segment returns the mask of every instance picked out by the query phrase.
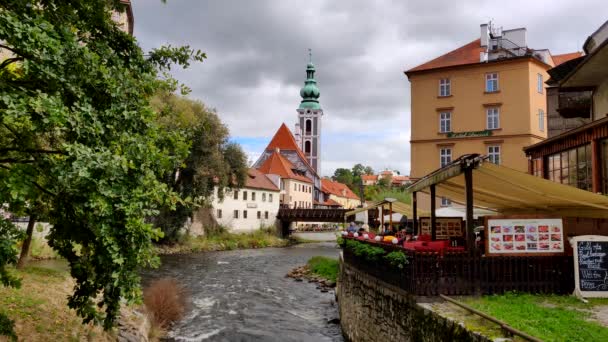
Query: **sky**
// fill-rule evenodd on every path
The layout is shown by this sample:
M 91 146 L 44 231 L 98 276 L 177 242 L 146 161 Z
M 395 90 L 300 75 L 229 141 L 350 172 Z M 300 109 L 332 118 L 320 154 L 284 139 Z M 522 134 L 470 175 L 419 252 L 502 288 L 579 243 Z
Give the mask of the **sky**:
M 281 124 L 285 123 L 293 130 L 297 117 L 296 111 L 301 100 L 299 92 L 304 83 L 309 47 L 317 70 L 316 77 L 321 94 L 319 100 L 323 110 L 321 147 L 322 175 L 332 175 L 335 169 L 341 167 L 350 168 L 357 163 L 371 166 L 378 171 L 388 168 L 410 174 L 410 86 L 404 71 L 479 38 L 481 24 L 492 20 L 495 25 L 506 29 L 526 27 L 528 46 L 535 49 L 548 48 L 553 55 L 581 50 L 585 39 L 607 19 L 604 0 L 553 0 L 549 1 L 405 0 L 317 0 L 297 1 L 275 0 L 168 0 L 165 5 L 159 0 L 132 0 L 135 23 L 134 35 L 145 51 L 164 45 L 189 45 L 206 53 L 208 59 L 185 70 L 173 70 L 173 76 L 193 90 L 188 97 L 200 100 L 216 110 L 231 132 L 232 140 L 240 143 L 251 161 L 255 161 Z

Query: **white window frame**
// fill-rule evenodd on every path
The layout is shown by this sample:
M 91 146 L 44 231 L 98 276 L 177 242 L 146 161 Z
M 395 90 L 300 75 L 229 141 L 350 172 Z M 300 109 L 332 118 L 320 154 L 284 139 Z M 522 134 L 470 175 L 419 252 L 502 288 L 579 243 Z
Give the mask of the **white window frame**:
M 238 210 L 234 210 L 233 213 L 233 218 L 235 219 L 239 219 L 239 212 Z
M 269 194 L 269 202 L 273 202 L 273 195 L 271 194 Z
M 496 92 L 500 91 L 499 90 L 499 76 L 497 72 L 492 72 L 494 73 L 486 73 L 485 78 L 485 91 L 489 93 Z M 492 85 L 492 87 L 489 86 Z M 495 83 L 495 88 L 494 86 Z
M 447 111 L 445 112 L 440 112 L 439 115 L 439 129 L 440 133 L 446 133 L 451 132 L 451 112 Z
M 487 108 L 486 109 L 486 129 L 491 130 L 500 128 L 500 108 L 498 107 L 489 107 Z
M 450 147 L 442 147 L 440 150 L 440 167 L 444 167 L 452 162 L 452 148 Z
M 539 131 L 544 132 L 545 130 L 545 121 L 544 119 L 545 115 L 544 110 L 540 109 L 538 111 L 538 117 Z
M 541 94 L 543 94 L 543 75 L 539 73 L 537 75 L 537 92 Z
M 262 202 L 266 202 L 266 193 L 262 193 Z
M 501 146 L 499 145 L 488 145 L 487 148 L 487 154 L 489 158 L 487 159 L 491 162 L 495 164 L 500 165 L 501 161 Z
M 444 78 L 439 80 L 439 95 L 440 97 L 444 97 L 451 96 L 451 80 L 448 78 Z

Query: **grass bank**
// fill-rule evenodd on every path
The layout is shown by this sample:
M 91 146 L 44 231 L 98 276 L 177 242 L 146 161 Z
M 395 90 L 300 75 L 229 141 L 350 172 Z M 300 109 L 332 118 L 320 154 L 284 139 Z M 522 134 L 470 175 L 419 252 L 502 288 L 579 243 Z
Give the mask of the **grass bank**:
M 503 295 L 487 296 L 476 298 L 459 298 L 465 303 L 481 311 L 489 314 L 505 322 L 515 328 L 546 341 L 608 341 L 608 299 L 591 299 L 587 304 L 571 296 L 539 295 L 508 293 Z
M 316 275 L 331 281 L 335 283 L 336 282 L 339 270 L 339 264 L 337 259 L 330 258 L 321 256 L 316 256 L 308 260 L 307 264 L 311 272 Z
M 171 245 L 158 245 L 155 247 L 158 254 L 172 254 L 227 250 L 260 248 L 271 247 L 284 247 L 290 244 L 290 240 L 282 239 L 271 233 L 266 230 L 258 230 L 250 233 L 237 233 L 223 232 L 209 236 L 197 237 L 186 236 L 178 243 Z
M 116 334 L 104 332 L 102 328 L 91 325 L 83 325 L 81 320 L 74 311 L 67 307 L 67 297 L 73 290 L 74 282 L 70 276 L 64 263 L 56 262 L 47 267 L 29 266 L 21 270 L 11 270 L 22 279 L 22 285 L 20 289 L 4 287 L 0 286 L 0 311 L 15 322 L 15 331 L 20 341 L 116 341 Z

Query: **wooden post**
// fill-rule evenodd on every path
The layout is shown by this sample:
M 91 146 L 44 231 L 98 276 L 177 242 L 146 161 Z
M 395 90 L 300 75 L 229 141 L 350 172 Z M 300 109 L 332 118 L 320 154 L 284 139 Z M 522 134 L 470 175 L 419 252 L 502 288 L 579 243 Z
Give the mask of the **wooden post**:
M 413 192 L 412 195 L 412 200 L 413 220 L 413 235 L 418 235 L 418 231 L 417 214 L 417 192 Z
M 389 226 L 392 230 L 393 227 L 392 216 L 393 211 L 392 213 L 392 202 L 389 202 Z
M 591 158 L 592 186 L 592 191 L 595 193 L 602 192 L 601 177 L 600 151 L 599 140 L 591 140 L 591 154 L 592 154 Z
M 436 191 L 435 186 L 434 184 L 430 186 L 431 200 L 431 233 L 432 241 L 435 241 L 436 237 L 436 218 L 435 214 L 436 208 Z
M 380 232 L 383 232 L 384 222 L 384 214 L 383 205 L 381 205 L 380 208 L 381 223 Z
M 467 246 L 471 251 L 474 246 L 475 237 L 474 232 L 473 203 L 473 177 L 472 173 L 473 169 L 471 167 L 467 167 L 464 172 L 465 177 L 466 215 Z M 488 236 L 485 237 L 488 238 Z

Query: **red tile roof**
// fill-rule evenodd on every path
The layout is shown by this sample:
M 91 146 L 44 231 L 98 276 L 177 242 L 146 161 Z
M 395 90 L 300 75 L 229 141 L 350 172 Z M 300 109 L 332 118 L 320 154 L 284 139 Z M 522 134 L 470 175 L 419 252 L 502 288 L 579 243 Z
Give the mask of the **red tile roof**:
M 410 177 L 408 176 L 401 176 L 400 175 L 392 177 L 392 181 L 394 182 L 395 181 L 406 181 L 410 180 Z
M 361 179 L 364 181 L 377 181 L 378 177 L 378 175 L 361 175 Z
M 251 167 L 248 171 L 248 176 L 246 180 L 246 188 L 252 188 L 273 191 L 280 191 L 278 187 L 264 174 L 258 170 Z
M 486 50 L 480 46 L 480 39 L 477 39 L 469 43 L 445 54 L 427 62 L 410 69 L 406 73 L 414 72 L 453 66 L 480 63 L 480 53 Z
M 557 66 L 563 63 L 576 58 L 583 56 L 583 52 L 575 52 L 571 53 L 567 53 L 558 55 L 552 55 L 554 66 Z
M 336 207 L 342 207 L 343 205 L 339 203 L 332 199 L 329 199 L 323 203 L 322 204 L 322 205 Z
M 333 181 L 327 178 L 323 178 L 321 181 L 321 187 L 322 192 L 332 194 L 336 196 L 359 200 L 359 197 L 343 183 Z
M 264 162 L 258 169 L 261 172 L 265 174 L 276 174 L 283 178 L 292 179 L 308 183 L 312 183 L 312 180 L 304 176 L 294 173 L 293 170 L 296 167 L 278 152 L 274 151 Z
M 467 44 L 438 57 L 408 70 L 406 73 L 442 68 L 447 67 L 480 63 L 480 53 L 485 51 L 485 48 L 480 46 L 480 39 L 477 39 Z M 576 52 L 570 53 L 552 56 L 553 62 L 555 66 L 572 59 L 582 56 L 582 52 Z
M 298 146 L 294 136 L 287 126 L 283 123 L 277 131 L 266 148 L 266 151 L 273 151 L 277 149 L 284 150 L 289 150 L 296 151 L 299 156 L 308 167 L 312 173 L 317 174 L 314 169 L 309 163 L 305 155 L 302 151 Z

